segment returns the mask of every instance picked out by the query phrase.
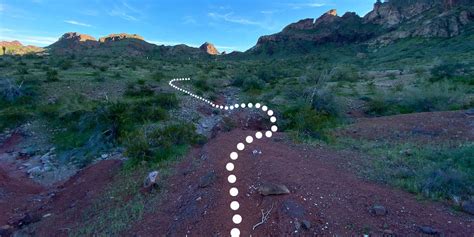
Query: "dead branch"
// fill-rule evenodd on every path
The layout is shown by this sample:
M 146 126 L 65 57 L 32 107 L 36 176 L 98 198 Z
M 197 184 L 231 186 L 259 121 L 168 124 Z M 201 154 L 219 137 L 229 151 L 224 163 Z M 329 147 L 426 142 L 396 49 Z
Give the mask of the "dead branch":
M 271 207 L 266 213 L 263 208 L 262 210 L 261 208 L 262 217 L 261 222 L 258 223 L 253 226 L 253 230 L 254 230 L 259 226 L 263 224 L 267 221 L 272 210 L 274 206 L 274 203 L 272 203 Z

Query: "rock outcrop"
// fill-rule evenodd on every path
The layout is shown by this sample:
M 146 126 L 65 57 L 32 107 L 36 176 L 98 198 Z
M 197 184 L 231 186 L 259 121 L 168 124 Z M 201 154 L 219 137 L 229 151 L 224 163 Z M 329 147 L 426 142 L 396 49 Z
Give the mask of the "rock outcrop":
M 109 35 L 105 37 L 101 37 L 99 40 L 99 42 L 107 42 L 118 41 L 126 39 L 135 39 L 139 40 L 144 41 L 144 39 L 142 36 L 135 34 L 120 33 L 118 34 L 109 34 Z
M 363 17 L 351 12 L 345 13 L 342 17 L 338 16 L 336 10 L 331 10 L 316 19 L 310 18 L 304 19 L 286 26 L 280 33 L 260 37 L 255 47 L 248 51 L 254 53 L 263 53 L 272 54 L 282 50 L 291 50 L 299 53 L 308 51 L 319 45 L 327 43 L 343 44 L 363 42 L 373 44 L 389 44 L 399 39 L 410 37 L 452 37 L 462 34 L 467 27 L 474 22 L 474 6 L 471 0 L 392 0 L 384 2 L 376 1 L 373 9 Z
M 210 55 L 218 55 L 219 53 L 218 51 L 212 43 L 206 42 L 200 46 L 199 49 L 206 53 Z

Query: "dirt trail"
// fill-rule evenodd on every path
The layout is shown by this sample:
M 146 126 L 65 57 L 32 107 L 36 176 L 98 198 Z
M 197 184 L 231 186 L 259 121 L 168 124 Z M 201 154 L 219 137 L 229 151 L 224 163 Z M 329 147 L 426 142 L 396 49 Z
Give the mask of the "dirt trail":
M 380 235 L 393 233 L 397 235 L 421 235 L 420 227 L 428 226 L 447 236 L 471 236 L 474 224 L 472 216 L 461 213 L 455 213 L 441 204 L 417 200 L 413 195 L 385 186 L 364 181 L 337 165 L 343 159 L 359 159 L 355 154 L 342 153 L 322 148 L 313 148 L 293 145 L 286 140 L 283 134 L 276 134 L 275 138 L 256 141 L 248 147 L 235 163 L 236 167 L 237 187 L 240 192 L 237 199 L 241 205 L 238 212 L 244 219 L 239 226 L 242 236 L 278 236 L 295 234 L 308 235 L 358 235 L 366 233 Z M 251 131 L 237 129 L 227 133 L 222 133 L 213 139 L 200 150 L 194 150 L 185 162 L 177 166 L 177 173 L 171 180 L 166 200 L 158 208 L 157 212 L 148 215 L 128 233 L 140 236 L 185 236 L 228 236 L 233 225 L 231 219 L 233 214 L 229 207 L 231 199 L 227 189 L 227 174 L 225 167 L 229 151 L 233 151 L 236 142 L 245 138 Z M 284 184 L 289 187 L 291 193 L 287 195 L 262 197 L 255 189 L 263 182 L 272 182 Z M 253 231 L 251 227 L 261 220 L 261 209 L 269 209 L 273 203 L 274 207 L 267 222 Z M 379 216 L 369 212 L 374 203 L 386 207 L 387 214 Z M 216 175 L 215 181 L 205 188 L 199 187 L 203 178 L 212 174 L 213 170 Z M 309 230 L 299 229 L 296 233 L 295 221 L 308 220 L 311 224 Z M 262 150 L 262 155 L 253 155 L 252 150 Z

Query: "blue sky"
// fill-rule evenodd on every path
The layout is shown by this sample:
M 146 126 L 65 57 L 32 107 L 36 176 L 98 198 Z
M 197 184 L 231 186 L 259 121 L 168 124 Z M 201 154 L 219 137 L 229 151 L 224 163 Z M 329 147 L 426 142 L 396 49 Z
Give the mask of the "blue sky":
M 372 9 L 375 0 L 276 0 L 229 0 L 225 1 L 211 0 L 196 1 L 186 0 L 175 0 L 171 1 L 159 0 L 13 0 L 0 0 L 0 40 L 18 40 L 25 44 L 45 46 L 54 42 L 65 32 L 78 32 L 88 34 L 97 38 L 113 33 L 135 33 L 143 36 L 147 41 L 158 44 L 172 45 L 182 43 L 192 46 L 198 46 L 206 41 L 212 42 L 221 51 L 246 50 L 255 44 L 259 36 L 266 35 L 278 32 L 285 26 L 301 19 L 318 17 L 330 9 L 337 9 L 339 16 L 348 11 L 352 11 L 362 16 Z

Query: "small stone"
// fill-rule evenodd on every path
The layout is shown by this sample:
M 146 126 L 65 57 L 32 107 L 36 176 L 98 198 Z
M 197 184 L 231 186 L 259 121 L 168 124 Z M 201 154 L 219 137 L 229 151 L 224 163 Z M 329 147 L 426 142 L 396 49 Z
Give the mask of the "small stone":
M 43 218 L 46 218 L 51 216 L 53 214 L 49 213 L 46 213 L 48 214 L 43 215 Z
M 420 231 L 425 234 L 434 235 L 439 233 L 439 232 L 431 227 L 427 226 L 422 226 L 421 228 L 420 226 Z
M 108 158 L 108 154 L 102 154 L 101 157 L 103 159 L 107 159 Z
M 157 171 L 151 171 L 147 176 L 144 181 L 143 187 L 145 188 L 149 188 L 155 185 L 156 184 L 159 172 Z
M 213 183 L 216 178 L 216 173 L 214 171 L 210 171 L 204 176 L 200 178 L 200 181 L 198 186 L 201 188 L 204 188 L 209 186 Z
M 258 191 L 262 196 L 274 195 L 289 194 L 290 192 L 288 188 L 284 185 L 280 184 L 268 183 L 264 183 L 266 184 L 262 184 L 258 189 Z
M 470 116 L 474 116 L 474 108 L 472 108 L 465 111 L 466 116 L 467 115 Z
M 370 211 L 373 214 L 377 216 L 383 216 L 387 214 L 387 211 L 385 207 L 381 205 L 373 205 Z
M 307 220 L 303 220 L 301 223 L 302 227 L 306 230 L 309 230 L 311 227 L 311 222 Z

